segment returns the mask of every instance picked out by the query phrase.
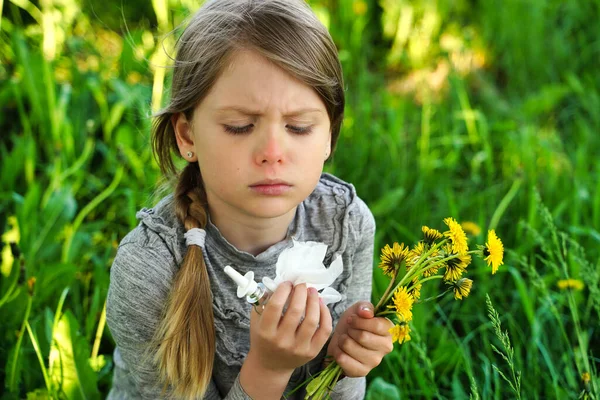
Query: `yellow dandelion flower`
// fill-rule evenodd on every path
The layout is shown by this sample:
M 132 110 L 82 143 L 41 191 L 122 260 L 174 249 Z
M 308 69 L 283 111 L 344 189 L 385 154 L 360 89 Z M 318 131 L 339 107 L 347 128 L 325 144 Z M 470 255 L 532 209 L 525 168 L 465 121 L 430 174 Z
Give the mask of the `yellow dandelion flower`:
M 461 300 L 469 295 L 472 287 L 473 281 L 467 278 L 462 278 L 458 280 L 453 282 L 449 282 L 454 292 L 454 298 L 457 300 Z
M 579 290 L 583 290 L 584 286 L 584 284 L 581 280 L 575 279 L 567 279 L 565 280 L 561 280 L 557 281 L 557 285 L 559 289 L 563 290 L 570 289 Z
M 443 236 L 438 230 L 430 228 L 426 226 L 423 226 L 422 229 L 423 235 L 424 233 L 424 238 L 425 242 L 429 245 L 433 244 L 436 240 L 439 240 Z
M 481 228 L 474 222 L 470 221 L 465 221 L 460 224 L 464 231 L 474 236 L 478 236 L 481 232 Z
M 409 333 L 410 333 L 410 328 L 407 323 L 403 321 L 398 325 L 396 325 L 389 330 L 392 336 L 393 343 L 397 342 L 401 344 L 407 341 L 411 340 Z
M 589 372 L 584 372 L 581 377 L 583 382 L 586 385 L 590 383 L 591 377 Z
M 418 279 L 414 278 L 412 282 L 413 282 L 413 287 L 408 291 L 409 295 L 410 295 L 416 300 L 420 299 L 421 293 L 422 284 L 420 283 L 415 284 L 415 282 L 418 282 Z
M 443 277 L 444 281 L 456 281 L 461 278 L 463 273 L 471 262 L 471 256 L 468 254 L 463 254 L 451 259 L 446 262 L 445 267 L 446 269 Z M 455 255 L 457 254 L 449 252 L 449 245 L 446 249 L 448 255 Z
M 408 269 L 412 266 L 416 264 L 420 257 L 425 251 L 425 245 L 423 241 L 420 241 L 410 250 L 406 260 L 407 268 Z
M 392 247 L 386 244 L 385 246 L 381 251 L 379 268 L 382 269 L 384 274 L 391 277 L 394 273 L 401 266 L 402 262 L 406 260 L 410 249 L 403 244 L 394 243 Z
M 465 254 L 468 250 L 467 238 L 465 233 L 459 223 L 453 218 L 449 217 L 449 218 L 444 219 L 444 223 L 449 227 L 448 231 L 444 232 L 444 236 L 448 237 L 452 244 L 453 252 L 460 254 Z
M 389 308 L 395 309 L 401 320 L 409 321 L 412 320 L 412 312 L 411 310 L 414 302 L 414 298 L 409 294 L 405 286 L 400 286 L 395 292 L 393 298 L 393 305 L 388 305 L 388 309 Z
M 488 233 L 488 240 L 483 250 L 483 254 L 487 262 L 488 266 L 492 265 L 492 274 L 495 274 L 499 266 L 503 264 L 503 258 L 504 248 L 501 240 L 497 236 L 494 230 L 490 230 Z
M 423 274 L 424 277 L 429 277 L 437 274 L 440 266 L 438 263 L 438 265 L 431 267 L 426 267 L 426 269 L 424 269 Z
M 368 10 L 368 6 L 366 2 L 362 1 L 354 1 L 353 4 L 353 11 L 356 15 L 360 16 L 365 14 Z

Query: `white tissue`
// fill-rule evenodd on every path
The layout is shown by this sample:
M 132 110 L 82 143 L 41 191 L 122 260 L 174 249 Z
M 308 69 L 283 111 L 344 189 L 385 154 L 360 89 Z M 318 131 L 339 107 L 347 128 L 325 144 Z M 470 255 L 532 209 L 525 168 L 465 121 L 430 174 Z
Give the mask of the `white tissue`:
M 342 298 L 341 294 L 330 286 L 343 271 L 343 263 L 339 254 L 336 255 L 329 268 L 326 268 L 323 263 L 327 248 L 326 244 L 315 242 L 300 242 L 293 240 L 293 247 L 283 251 L 279 257 L 276 266 L 276 275 L 274 279 L 267 277 L 263 277 L 263 283 L 269 290 L 274 291 L 281 282 L 290 281 L 294 286 L 302 283 L 306 283 L 307 287 L 312 287 L 322 291 L 318 294 L 326 305 L 340 301 Z

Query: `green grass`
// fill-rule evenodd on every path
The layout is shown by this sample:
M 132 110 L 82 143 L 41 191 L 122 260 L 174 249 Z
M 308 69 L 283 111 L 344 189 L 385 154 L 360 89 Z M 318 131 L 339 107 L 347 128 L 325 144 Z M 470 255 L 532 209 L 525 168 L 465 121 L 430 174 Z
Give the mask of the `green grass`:
M 340 50 L 347 88 L 346 118 L 337 150 L 327 170 L 354 184 L 377 218 L 377 247 L 396 241 L 411 244 L 419 239 L 421 225 L 440 228 L 443 217 L 476 222 L 484 232 L 470 238 L 470 246 L 484 243 L 486 229 L 495 228 L 506 248 L 505 264 L 494 277 L 480 260 L 474 260 L 469 277 L 475 281 L 470 297 L 460 302 L 446 296 L 436 303 L 415 304 L 412 340 L 398 347 L 369 376 L 369 398 L 483 399 L 524 398 L 599 398 L 600 300 L 600 168 L 596 162 L 600 145 L 600 77 L 596 68 L 600 53 L 600 6 L 597 2 L 521 1 L 373 1 L 310 1 L 328 27 Z M 149 147 L 150 107 L 164 102 L 165 69 L 150 66 L 166 62 L 162 46 L 171 47 L 172 38 L 162 39 L 189 14 L 189 3 L 153 2 L 155 9 L 141 3 L 137 14 L 114 1 L 107 7 L 93 9 L 76 1 L 38 2 L 0 0 L 0 106 L 0 230 L 2 237 L 0 280 L 0 375 L 6 399 L 30 397 L 104 398 L 111 386 L 113 342 L 103 317 L 111 263 L 118 241 L 136 224 L 135 211 L 150 204 L 159 173 Z M 558 279 L 582 279 L 584 290 L 559 290 Z M 387 287 L 385 277 L 375 268 L 374 298 Z M 53 25 L 40 22 L 54 12 L 61 16 Z M 438 287 L 424 286 L 423 297 L 437 295 Z M 585 385 L 580 375 L 589 371 L 592 380 Z

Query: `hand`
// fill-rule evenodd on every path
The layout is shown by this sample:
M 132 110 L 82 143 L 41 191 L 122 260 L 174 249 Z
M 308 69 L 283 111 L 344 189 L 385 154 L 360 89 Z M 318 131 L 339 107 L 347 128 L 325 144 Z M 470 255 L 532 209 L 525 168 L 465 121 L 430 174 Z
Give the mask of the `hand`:
M 347 377 L 360 377 L 365 376 L 381 362 L 382 358 L 393 350 L 392 335 L 388 332 L 393 326 L 392 322 L 382 317 L 374 317 L 374 306 L 369 302 L 357 302 L 343 313 L 336 327 L 331 341 L 328 347 L 327 354 L 333 356 L 334 360 L 339 364 Z
M 306 284 L 300 284 L 295 287 L 289 282 L 281 283 L 268 301 L 260 316 L 253 307 L 251 314 L 250 331 L 251 340 L 248 358 L 258 367 L 273 371 L 291 371 L 316 357 L 327 341 L 332 331 L 332 319 L 329 310 L 319 299 L 317 290 L 313 288 L 307 289 Z M 289 299 L 289 304 L 283 316 L 282 312 Z

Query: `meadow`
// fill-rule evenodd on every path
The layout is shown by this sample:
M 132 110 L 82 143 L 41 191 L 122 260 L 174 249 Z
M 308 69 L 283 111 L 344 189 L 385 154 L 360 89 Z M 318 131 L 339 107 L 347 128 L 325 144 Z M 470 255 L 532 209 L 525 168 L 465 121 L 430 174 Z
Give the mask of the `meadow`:
M 414 305 L 410 340 L 398 346 L 368 377 L 368 399 L 597 399 L 600 395 L 600 165 L 595 158 L 600 156 L 600 5 L 597 1 L 517 0 L 494 1 L 438 0 L 312 0 L 311 5 L 329 29 L 340 51 L 347 89 L 346 116 L 338 146 L 327 171 L 353 183 L 374 214 L 377 224 L 376 249 L 395 242 L 411 245 L 420 240 L 422 224 L 442 230 L 444 218 L 452 216 L 464 224 L 471 248 L 485 244 L 487 231 L 494 228 L 505 246 L 504 263 L 494 276 L 484 261 L 474 258 L 468 274 L 474 282 L 469 297 L 457 301 L 450 295 Z M 0 399 L 39 398 L 104 399 L 111 385 L 113 340 L 104 320 L 111 261 L 121 238 L 136 225 L 135 211 L 154 202 L 160 175 L 149 146 L 150 115 L 164 104 L 169 85 L 169 59 L 180 25 L 199 5 L 191 0 L 116 1 L 42 0 L 0 0 L 0 254 Z M 380 253 L 374 255 L 374 302 L 384 292 L 387 281 L 377 266 Z M 438 295 L 444 285 L 431 282 L 423 286 L 422 299 Z

